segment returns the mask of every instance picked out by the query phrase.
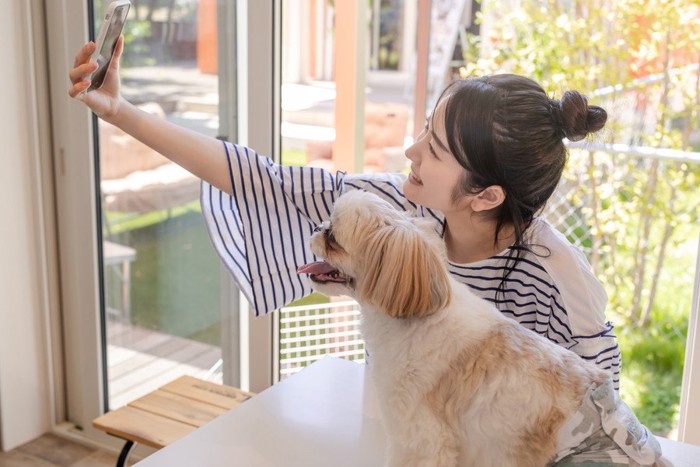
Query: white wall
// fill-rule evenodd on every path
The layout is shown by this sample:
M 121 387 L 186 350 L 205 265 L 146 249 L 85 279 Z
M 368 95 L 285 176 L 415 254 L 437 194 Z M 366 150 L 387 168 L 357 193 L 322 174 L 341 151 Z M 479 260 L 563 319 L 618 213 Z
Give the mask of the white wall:
M 0 115 L 0 243 L 0 355 L 0 450 L 9 450 L 50 430 L 53 407 L 50 395 L 51 379 L 49 367 L 48 349 L 46 267 L 47 261 L 44 243 L 43 198 L 40 158 L 43 149 L 40 141 L 42 112 L 38 112 L 35 86 L 31 7 L 33 0 L 0 0 L 2 14 L 0 18 L 0 100 L 2 107 Z

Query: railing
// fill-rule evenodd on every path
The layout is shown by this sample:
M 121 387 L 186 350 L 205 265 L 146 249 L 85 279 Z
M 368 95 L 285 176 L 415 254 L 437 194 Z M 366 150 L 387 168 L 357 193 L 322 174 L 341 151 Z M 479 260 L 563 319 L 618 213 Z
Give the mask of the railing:
M 280 310 L 280 346 L 279 365 L 280 371 L 279 380 L 295 373 L 307 365 L 327 355 L 331 355 L 362 362 L 365 356 L 364 343 L 361 338 L 359 330 L 359 307 L 355 301 L 344 301 L 291 307 L 285 307 Z

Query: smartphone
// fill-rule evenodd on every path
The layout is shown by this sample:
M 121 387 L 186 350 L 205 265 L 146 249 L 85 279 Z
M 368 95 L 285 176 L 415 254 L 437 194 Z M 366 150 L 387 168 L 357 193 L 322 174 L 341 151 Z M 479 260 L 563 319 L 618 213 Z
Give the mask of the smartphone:
M 123 29 L 130 6 L 130 0 L 114 0 L 109 5 L 103 21 L 100 27 L 96 42 L 96 48 L 91 58 L 98 63 L 98 67 L 93 73 L 91 77 L 91 84 L 87 91 L 98 89 L 102 86 L 111 63 L 118 39 Z

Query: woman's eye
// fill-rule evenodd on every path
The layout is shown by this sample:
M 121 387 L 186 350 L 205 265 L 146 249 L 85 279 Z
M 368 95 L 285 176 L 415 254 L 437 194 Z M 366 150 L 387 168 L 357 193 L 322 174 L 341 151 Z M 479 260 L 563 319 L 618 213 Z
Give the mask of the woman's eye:
M 428 146 L 431 153 L 434 157 L 438 158 L 436 151 L 435 151 L 433 146 L 432 143 L 429 142 Z

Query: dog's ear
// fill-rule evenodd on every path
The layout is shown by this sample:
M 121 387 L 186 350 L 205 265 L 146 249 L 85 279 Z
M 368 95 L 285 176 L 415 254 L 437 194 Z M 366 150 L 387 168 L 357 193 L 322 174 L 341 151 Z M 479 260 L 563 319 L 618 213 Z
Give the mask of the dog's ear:
M 446 268 L 438 243 L 413 225 L 407 223 L 394 226 L 387 226 L 373 233 L 363 246 L 363 274 L 357 285 L 361 300 L 371 303 L 390 316 L 398 318 L 423 317 L 432 314 L 445 307 L 451 301 L 451 291 Z

